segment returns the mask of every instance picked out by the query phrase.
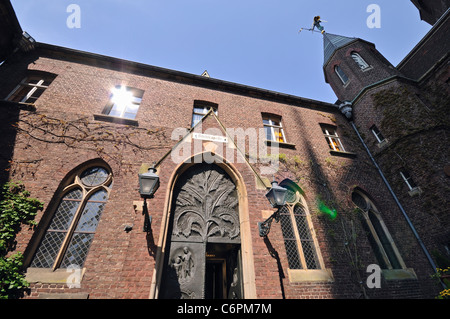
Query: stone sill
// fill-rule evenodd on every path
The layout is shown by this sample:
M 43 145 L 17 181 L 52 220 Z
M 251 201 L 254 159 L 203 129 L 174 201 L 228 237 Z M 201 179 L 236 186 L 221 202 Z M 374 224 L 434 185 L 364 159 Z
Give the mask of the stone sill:
M 357 155 L 356 153 L 348 152 L 338 151 L 330 150 L 330 154 L 334 156 L 340 156 L 344 157 L 353 158 L 357 157 Z
M 72 282 L 68 282 L 70 275 L 71 277 L 75 273 L 75 269 L 58 269 L 54 271 L 52 269 L 34 268 L 28 268 L 26 274 L 26 280 L 31 283 L 56 284 L 79 284 L 82 280 L 86 270 L 85 268 L 81 269 L 81 273 L 80 275 L 79 282 L 74 283 Z
M 269 140 L 266 140 L 265 142 L 267 146 L 276 147 L 292 149 L 296 149 L 296 145 L 294 144 L 287 143 L 281 142 L 277 142 Z
M 139 125 L 138 121 L 135 120 L 118 117 L 106 115 L 104 114 L 94 114 L 94 120 L 99 121 L 101 121 L 113 123 L 125 125 L 134 126 L 138 127 Z
M 40 293 L 38 299 L 45 300 L 82 300 L 89 299 L 89 294 L 85 293 Z
M 420 187 L 416 187 L 414 188 L 407 193 L 412 197 L 417 196 L 423 193 L 423 192 Z
M 312 282 L 334 282 L 334 278 L 331 269 L 308 270 L 300 269 L 288 269 L 289 282 L 293 283 Z
M 381 142 L 377 143 L 378 148 L 381 149 L 387 146 L 388 142 L 388 141 L 389 140 L 385 139 Z
M 405 269 L 382 269 L 382 273 L 385 279 L 389 281 L 390 280 L 417 280 L 417 276 L 412 268 L 407 268 Z

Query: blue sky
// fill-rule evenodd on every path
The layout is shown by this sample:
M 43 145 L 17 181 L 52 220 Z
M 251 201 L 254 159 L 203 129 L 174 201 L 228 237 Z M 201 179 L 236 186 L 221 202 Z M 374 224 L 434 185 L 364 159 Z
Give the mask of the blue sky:
M 430 29 L 430 25 L 420 20 L 418 9 L 408 0 L 330 0 L 314 1 L 290 0 L 78 0 L 11 0 L 21 25 L 37 41 L 105 55 L 199 75 L 205 70 L 214 78 L 317 100 L 334 103 L 337 99 L 329 85 L 325 83 L 323 72 L 323 42 L 321 34 L 305 31 L 298 33 L 300 27 L 309 27 L 315 14 L 327 21 L 324 25 L 327 32 L 352 37 L 358 37 L 374 43 L 378 49 L 395 67 Z M 68 28 L 66 22 L 70 14 L 65 11 L 70 4 L 77 4 L 81 9 L 81 28 Z M 366 22 L 371 13 L 366 11 L 369 4 L 377 4 L 381 10 L 381 28 L 369 28 Z

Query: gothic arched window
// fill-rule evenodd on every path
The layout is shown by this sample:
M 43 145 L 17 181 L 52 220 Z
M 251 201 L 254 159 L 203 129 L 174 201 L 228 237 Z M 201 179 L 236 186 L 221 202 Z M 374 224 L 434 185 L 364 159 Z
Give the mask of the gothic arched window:
M 307 207 L 306 202 L 301 194 L 288 184 L 282 186 L 288 188 L 287 197 L 287 204 L 280 209 L 280 222 L 288 261 L 289 269 L 322 269 L 323 265 L 318 248 L 317 240 L 314 232 L 310 215 Z
M 102 213 L 105 205 L 108 199 L 112 181 L 112 174 L 105 167 L 95 166 L 86 169 L 75 175 L 70 185 L 64 188 L 60 196 L 60 201 L 54 212 L 53 216 L 36 252 L 31 263 L 30 267 L 35 268 L 69 268 L 75 266 L 81 268 L 83 266 L 93 239 Z
M 340 66 L 336 65 L 335 67 L 335 71 L 338 76 L 344 85 L 349 81 L 348 77 L 341 68 Z
M 361 217 L 363 227 L 368 237 L 369 242 L 380 266 L 383 269 L 401 269 L 405 268 L 401 257 L 382 219 L 380 214 L 371 200 L 363 193 L 359 191 L 354 191 L 352 194 L 352 201 L 359 209 L 361 213 Z
M 351 55 L 352 58 L 362 71 L 370 67 L 368 63 L 356 52 L 352 52 Z

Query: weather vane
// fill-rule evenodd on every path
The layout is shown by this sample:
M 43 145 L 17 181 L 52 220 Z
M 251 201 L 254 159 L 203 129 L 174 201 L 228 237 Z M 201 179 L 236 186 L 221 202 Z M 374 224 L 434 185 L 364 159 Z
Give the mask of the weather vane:
M 322 18 L 319 16 L 315 16 L 314 19 L 313 23 L 311 27 L 312 28 L 301 28 L 299 31 L 299 33 L 305 29 L 309 31 L 316 32 L 320 32 L 322 34 L 326 33 L 324 27 L 320 24 L 323 22 L 328 22 L 320 19 Z M 315 30 L 316 27 L 319 30 L 317 31 Z

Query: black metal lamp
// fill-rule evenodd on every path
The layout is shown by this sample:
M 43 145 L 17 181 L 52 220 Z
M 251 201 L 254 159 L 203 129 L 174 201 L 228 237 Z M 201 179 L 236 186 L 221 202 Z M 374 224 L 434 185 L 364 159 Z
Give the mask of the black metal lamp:
M 287 189 L 282 187 L 278 185 L 277 181 L 274 180 L 272 183 L 272 187 L 271 188 L 266 195 L 266 197 L 269 201 L 273 208 L 279 208 L 285 205 L 286 203 L 286 197 Z
M 146 199 L 148 198 L 152 198 L 157 189 L 159 188 L 160 184 L 159 176 L 156 174 L 156 170 L 154 166 L 152 167 L 151 167 L 147 173 L 139 174 L 140 196 Z
M 141 196 L 144 200 L 143 215 L 145 215 L 145 218 L 143 230 L 145 232 L 149 232 L 151 228 L 151 223 L 152 219 L 148 213 L 147 204 L 146 200 L 149 198 L 153 198 L 154 194 L 160 186 L 160 182 L 159 177 L 156 173 L 155 167 L 154 166 L 149 169 L 148 173 L 139 174 L 139 187 Z
M 274 180 L 271 188 L 266 195 L 266 196 L 273 208 L 277 208 L 277 211 L 264 222 L 259 222 L 258 225 L 259 233 L 260 237 L 265 237 L 269 234 L 272 222 L 274 218 L 277 223 L 280 219 L 279 208 L 283 207 L 286 203 L 286 199 L 287 189 L 282 187 L 278 185 L 278 183 Z

